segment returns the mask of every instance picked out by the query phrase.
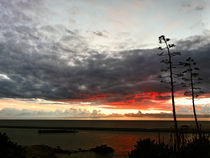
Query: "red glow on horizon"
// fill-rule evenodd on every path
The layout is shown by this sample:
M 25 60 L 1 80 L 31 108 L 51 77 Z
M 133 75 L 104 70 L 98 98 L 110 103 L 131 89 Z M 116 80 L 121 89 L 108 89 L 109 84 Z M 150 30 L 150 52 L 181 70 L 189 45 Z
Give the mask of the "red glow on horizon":
M 170 93 L 147 92 L 133 94 L 129 94 L 125 96 L 124 97 L 116 94 L 112 94 L 100 93 L 99 92 L 94 95 L 88 94 L 80 94 L 78 97 L 78 99 L 71 99 L 61 100 L 64 102 L 74 103 L 76 102 L 80 103 L 83 102 L 87 102 L 94 103 L 94 105 L 105 105 L 107 109 L 153 109 L 151 108 L 160 110 L 162 109 L 167 110 L 171 110 L 171 106 L 166 105 L 165 102 L 166 101 L 169 99 Z
M 82 103 L 88 103 L 88 105 L 92 105 L 100 107 L 104 109 L 113 109 L 118 110 L 123 109 L 144 110 L 148 111 L 152 110 L 152 111 L 156 110 L 161 111 L 170 111 L 172 110 L 170 92 L 159 93 L 157 92 L 147 92 L 132 94 L 128 94 L 124 96 L 116 94 L 99 93 L 99 92 L 94 95 L 88 94 L 80 94 L 77 99 L 70 99 L 62 100 L 62 102 L 75 103 L 81 106 L 85 105 L 83 106 L 87 105 Z M 177 92 L 176 94 L 175 92 L 176 102 L 176 111 L 180 110 L 182 106 L 179 105 L 181 105 L 185 106 L 187 98 L 184 96 L 182 92 Z M 188 100 L 189 105 L 191 105 Z M 200 110 L 199 108 L 196 110 Z M 205 95 L 208 96 L 209 94 Z

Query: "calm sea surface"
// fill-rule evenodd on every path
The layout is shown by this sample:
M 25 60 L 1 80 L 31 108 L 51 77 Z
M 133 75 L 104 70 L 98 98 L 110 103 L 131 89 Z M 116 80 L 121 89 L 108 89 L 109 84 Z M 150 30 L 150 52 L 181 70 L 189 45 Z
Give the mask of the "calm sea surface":
M 147 138 L 157 139 L 159 136 L 166 141 L 168 141 L 170 137 L 170 133 L 143 132 L 136 132 L 128 131 L 130 132 L 114 131 L 94 131 L 82 130 L 77 133 L 68 133 L 38 134 L 38 129 L 31 129 L 9 128 L 0 128 L 0 131 L 7 133 L 10 138 L 14 141 L 22 145 L 32 145 L 45 144 L 54 147 L 60 146 L 61 148 L 71 150 L 84 149 L 88 149 L 94 147 L 98 145 L 107 144 L 115 149 L 114 155 L 105 156 L 106 157 L 123 158 L 127 158 L 129 153 L 134 147 L 136 141 L 140 139 Z M 88 120 L 83 121 L 81 120 L 20 120 L 0 120 L 0 126 L 23 126 L 28 127 L 32 126 L 43 127 L 78 127 L 117 128 L 169 128 L 174 126 L 172 121 L 124 121 L 108 120 L 110 121 Z M 104 156 L 96 155 L 93 153 L 79 153 L 77 154 L 73 154 L 67 158 L 81 158 L 85 157 L 94 158 L 103 158 Z M 185 125 L 194 126 L 194 122 L 190 121 L 181 121 L 178 125 Z M 210 128 L 210 121 L 204 121 L 206 122 L 201 122 L 202 126 L 206 128 Z

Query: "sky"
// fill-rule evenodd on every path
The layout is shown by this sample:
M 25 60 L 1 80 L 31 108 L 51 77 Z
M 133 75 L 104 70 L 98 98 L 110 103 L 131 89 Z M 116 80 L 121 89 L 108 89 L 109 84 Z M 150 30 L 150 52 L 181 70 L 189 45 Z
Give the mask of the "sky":
M 159 44 L 158 37 L 164 35 L 170 38 L 172 43 L 176 44 L 175 51 L 180 51 L 182 55 L 174 58 L 174 62 L 183 61 L 190 56 L 195 60 L 200 69 L 199 74 L 203 80 L 199 86 L 205 93 L 195 100 L 199 119 L 210 120 L 210 58 L 209 54 L 210 48 L 210 0 L 181 0 L 177 1 L 171 0 L 79 0 L 9 0 L 0 0 L 0 119 L 168 119 L 172 119 L 170 89 L 165 85 L 160 83 L 159 75 L 163 66 L 160 62 L 161 58 L 157 56 Z M 175 91 L 176 110 L 178 118 L 192 119 L 192 111 L 191 98 L 183 95 L 184 88 L 177 84 Z M 182 67 L 178 67 L 177 71 L 182 71 Z

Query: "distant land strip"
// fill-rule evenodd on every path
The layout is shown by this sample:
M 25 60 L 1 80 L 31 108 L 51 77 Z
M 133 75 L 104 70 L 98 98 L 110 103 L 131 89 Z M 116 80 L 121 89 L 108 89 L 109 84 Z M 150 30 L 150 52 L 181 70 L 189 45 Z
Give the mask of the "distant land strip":
M 176 131 L 172 128 L 139 128 L 113 128 L 89 127 L 49 127 L 31 126 L 12 126 L 2 125 L 4 126 L 0 126 L 0 128 L 11 128 L 28 129 L 49 129 L 54 130 L 52 129 L 63 130 L 73 130 L 78 131 L 82 130 L 97 131 L 121 131 L 138 132 L 174 132 Z M 181 131 L 179 132 L 188 133 L 196 133 L 196 129 L 188 128 L 183 128 L 179 130 Z M 202 129 L 202 132 L 206 133 L 210 133 L 210 129 Z

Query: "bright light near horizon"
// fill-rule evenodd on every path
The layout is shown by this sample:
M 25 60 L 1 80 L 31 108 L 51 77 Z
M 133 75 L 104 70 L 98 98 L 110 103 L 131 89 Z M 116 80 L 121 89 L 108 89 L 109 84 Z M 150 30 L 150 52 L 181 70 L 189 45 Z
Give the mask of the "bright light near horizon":
M 171 111 L 160 110 L 150 109 L 148 110 L 139 110 L 144 114 L 149 114 L 162 113 L 171 113 Z
M 183 97 L 179 97 L 181 98 L 176 98 L 175 102 L 176 102 L 177 105 L 190 105 L 191 107 L 192 103 L 192 99 L 191 98 Z M 210 106 L 210 99 L 208 98 L 197 98 L 199 99 L 195 99 L 195 104 L 198 105 L 208 105 L 209 104 Z M 167 101 L 171 103 L 171 100 Z
M 137 109 L 104 109 L 102 108 L 100 109 L 101 113 L 108 115 L 113 114 L 123 114 L 121 115 L 128 113 L 137 113 L 140 111 Z
M 169 110 L 167 110 L 162 107 L 157 106 L 161 104 L 154 104 L 154 106 L 150 106 L 144 107 L 137 109 L 116 109 L 110 105 L 94 105 L 96 104 L 91 105 L 91 102 L 85 102 L 71 103 L 56 101 L 52 101 L 41 99 L 34 98 L 30 99 L 15 99 L 3 98 L 5 99 L 0 99 L 0 110 L 7 109 L 25 110 L 46 112 L 54 112 L 59 111 L 62 115 L 62 112 L 67 112 L 63 114 L 69 113 L 69 117 L 73 116 L 73 115 L 70 114 L 75 112 L 73 111 L 76 111 L 75 118 L 77 114 L 78 116 L 76 117 L 80 117 L 80 113 L 83 114 L 87 115 L 87 117 L 95 116 L 102 117 L 111 116 L 112 118 L 121 117 L 125 116 L 125 114 L 138 114 L 135 116 L 138 116 L 142 114 L 150 114 L 171 113 L 171 110 L 167 108 Z M 176 99 L 176 105 L 181 105 L 185 106 L 187 105 L 191 106 L 191 100 L 187 98 L 180 98 L 182 97 Z M 210 105 L 210 99 L 208 98 L 201 98 L 197 100 L 196 101 L 196 105 L 203 106 L 203 107 L 209 105 Z M 167 104 L 163 106 L 167 106 L 171 106 L 171 102 L 169 103 L 170 100 L 165 102 Z M 56 117 L 58 115 L 55 115 L 55 119 Z
M 158 113 L 171 113 L 171 111 L 161 110 L 157 110 L 153 108 L 150 108 L 146 110 L 140 109 L 113 109 L 101 108 L 100 111 L 101 113 L 109 115 L 110 114 L 121 114 L 123 115 L 129 113 L 133 113 L 135 114 L 141 112 L 143 114 L 147 114 L 147 113 L 151 114 Z

